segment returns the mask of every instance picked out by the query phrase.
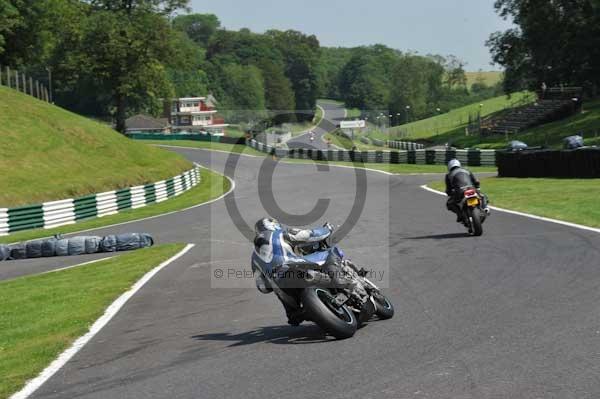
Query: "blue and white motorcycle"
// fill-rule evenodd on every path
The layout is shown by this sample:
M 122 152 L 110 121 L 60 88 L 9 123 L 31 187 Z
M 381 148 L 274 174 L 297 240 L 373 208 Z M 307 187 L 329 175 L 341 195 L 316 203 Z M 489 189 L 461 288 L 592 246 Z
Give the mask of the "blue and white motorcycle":
M 265 294 L 274 292 L 286 308 L 300 315 L 300 320 L 309 320 L 314 322 L 325 331 L 338 339 L 344 339 L 353 336 L 359 326 L 375 315 L 380 319 L 391 319 L 394 314 L 394 308 L 392 304 L 374 283 L 367 278 L 368 272 L 346 259 L 342 250 L 331 244 L 331 226 L 326 224 L 330 234 L 323 234 L 326 238 L 315 241 L 308 240 L 294 241 L 294 234 L 288 234 L 285 229 L 257 233 L 254 243 L 255 247 L 252 257 L 252 269 L 256 277 L 256 285 L 259 291 Z M 273 270 L 272 265 L 276 257 L 285 258 L 282 266 Z M 320 232 L 312 230 L 318 236 Z

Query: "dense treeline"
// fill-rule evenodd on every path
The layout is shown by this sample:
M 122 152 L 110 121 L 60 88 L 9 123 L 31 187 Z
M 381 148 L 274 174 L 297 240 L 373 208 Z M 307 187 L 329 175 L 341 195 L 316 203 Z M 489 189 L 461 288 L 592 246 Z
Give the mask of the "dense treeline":
M 319 43 L 316 37 L 293 31 L 270 31 L 264 34 L 256 34 L 246 30 L 236 32 L 220 29 L 220 22 L 215 15 L 188 14 L 176 15 L 186 10 L 189 0 L 0 0 L 0 64 L 18 68 L 43 79 L 52 71 L 55 103 L 80 113 L 99 116 L 111 115 L 115 118 L 118 130 L 123 130 L 125 117 L 136 112 L 160 113 L 163 105 L 162 99 L 174 96 L 190 96 L 212 92 L 220 102 L 220 108 L 237 110 L 228 114 L 235 120 L 259 119 L 268 116 L 265 110 L 309 110 L 308 114 L 300 113 L 297 118 L 292 112 L 276 117 L 280 122 L 312 119 L 318 92 Z
M 392 116 L 393 123 L 402 124 L 408 120 L 421 119 L 494 96 L 501 94 L 501 87 L 488 87 L 482 79 L 468 88 L 466 76 L 463 63 L 455 57 L 423 56 L 398 51 L 382 45 L 353 48 L 322 48 L 320 71 L 321 81 L 321 94 L 326 97 L 343 100 L 347 106 L 361 109 L 371 116 L 382 113 Z
M 507 31 L 494 33 L 488 41 L 495 62 L 506 68 L 505 91 L 513 91 L 523 88 L 539 90 L 544 82 L 546 86 L 567 85 L 584 87 L 588 95 L 598 96 L 600 86 L 600 0 L 496 0 L 495 7 L 499 15 L 514 22 L 516 27 Z
M 276 123 L 312 120 L 318 96 L 344 100 L 348 106 L 368 110 L 379 110 L 393 114 L 397 123 L 429 116 L 496 94 L 497 88 L 489 88 L 482 82 L 468 90 L 462 62 L 453 57 L 423 56 L 400 52 L 381 45 L 355 48 L 321 48 L 316 36 L 294 31 L 271 30 L 259 35 L 246 29 L 235 31 L 222 29 L 217 16 L 209 14 L 187 14 L 188 0 L 0 0 L 0 64 L 26 70 L 37 78 L 47 77 L 52 72 L 55 102 L 78 113 L 97 116 L 111 116 L 122 132 L 126 117 L 137 112 L 161 114 L 164 98 L 213 93 L 229 122 L 271 120 Z

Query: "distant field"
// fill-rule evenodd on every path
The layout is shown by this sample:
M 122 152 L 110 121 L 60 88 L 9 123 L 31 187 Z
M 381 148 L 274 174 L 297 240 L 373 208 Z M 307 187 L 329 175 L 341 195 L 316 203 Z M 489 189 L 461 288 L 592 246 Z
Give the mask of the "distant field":
M 443 136 L 457 129 L 459 129 L 464 135 L 464 128 L 468 123 L 469 115 L 475 116 L 481 108 L 481 116 L 483 117 L 514 106 L 519 102 L 526 101 L 534 101 L 534 95 L 529 92 L 520 92 L 518 93 L 513 93 L 510 98 L 506 96 L 500 96 L 452 110 L 446 113 L 436 116 L 396 127 L 391 129 L 393 137 L 405 139 L 424 139 L 436 142 L 441 142 L 439 136 Z
M 440 141 L 450 142 L 454 145 L 460 147 L 475 147 L 493 149 L 505 148 L 510 140 L 520 140 L 531 146 L 546 146 L 554 148 L 561 148 L 563 144 L 562 140 L 566 137 L 571 135 L 578 134 L 582 135 L 586 145 L 600 145 L 600 100 L 596 100 L 584 103 L 583 112 L 563 120 L 543 125 L 506 137 L 503 135 L 497 135 L 481 138 L 477 135 L 471 136 L 465 136 L 463 131 L 456 129 L 438 137 Z
M 483 71 L 481 72 L 466 72 L 467 82 L 467 86 L 470 87 L 481 77 L 487 86 L 492 86 L 496 84 L 501 81 L 503 76 L 503 72 L 495 71 Z

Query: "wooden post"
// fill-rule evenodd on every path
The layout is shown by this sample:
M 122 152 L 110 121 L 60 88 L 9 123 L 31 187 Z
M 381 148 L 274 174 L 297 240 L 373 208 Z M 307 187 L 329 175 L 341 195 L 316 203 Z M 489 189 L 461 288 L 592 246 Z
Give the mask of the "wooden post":
M 0 64 L 0 86 L 2 86 L 2 67 Z
M 7 72 L 7 76 L 8 86 L 10 88 L 12 88 L 11 83 L 10 68 L 8 65 L 6 68 Z
M 35 84 L 36 86 L 36 95 L 35 97 L 39 99 L 40 97 L 40 88 L 39 81 L 36 80 Z
M 24 73 L 20 76 L 22 76 L 22 81 L 23 93 L 27 94 L 27 84 L 26 75 Z
M 45 101 L 48 102 L 49 102 L 49 95 L 48 91 L 46 87 L 44 87 Z
M 19 82 L 19 75 L 18 70 L 15 70 L 15 86 L 17 91 L 20 91 Z
M 29 81 L 30 91 L 30 95 L 33 96 L 34 96 L 33 85 L 33 80 L 31 76 L 30 75 Z

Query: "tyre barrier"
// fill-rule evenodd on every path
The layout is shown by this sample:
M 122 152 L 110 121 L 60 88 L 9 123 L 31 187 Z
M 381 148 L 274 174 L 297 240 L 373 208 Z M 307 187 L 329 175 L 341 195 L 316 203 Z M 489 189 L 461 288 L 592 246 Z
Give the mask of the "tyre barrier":
M 108 252 L 126 251 L 144 248 L 154 245 L 154 240 L 149 234 L 143 233 L 124 233 L 126 234 L 110 235 L 102 237 L 96 236 L 78 236 L 67 238 L 57 235 L 52 238 L 8 245 L 0 244 L 0 261 L 39 258 L 43 257 L 66 256 L 72 256 Z
M 412 150 L 423 149 L 426 147 L 422 144 L 412 142 L 398 141 L 388 140 L 386 145 L 390 148 L 398 149 L 403 150 Z
M 374 163 L 407 164 L 434 164 L 445 165 L 452 159 L 456 158 L 465 166 L 496 166 L 496 150 L 423 150 L 375 151 L 320 150 L 312 149 L 286 149 L 276 148 L 253 140 L 249 140 L 246 145 L 259 151 L 274 155 L 280 158 L 307 159 L 329 161 L 342 161 L 351 162 Z
M 78 198 L 47 202 L 42 204 L 11 208 L 0 208 L 0 236 L 7 235 L 14 232 L 37 228 L 43 228 L 48 229 L 70 224 L 74 224 L 82 220 L 98 217 L 102 217 L 118 213 L 123 210 L 140 208 L 149 204 L 162 202 L 170 198 L 178 195 L 192 188 L 200 182 L 200 166 L 196 163 L 194 168 L 172 178 L 149 184 L 84 196 Z
M 600 178 L 600 148 L 587 147 L 571 150 L 539 150 L 535 151 L 527 150 L 511 152 L 509 151 L 503 151 L 498 153 L 498 174 L 502 177 L 533 178 Z

